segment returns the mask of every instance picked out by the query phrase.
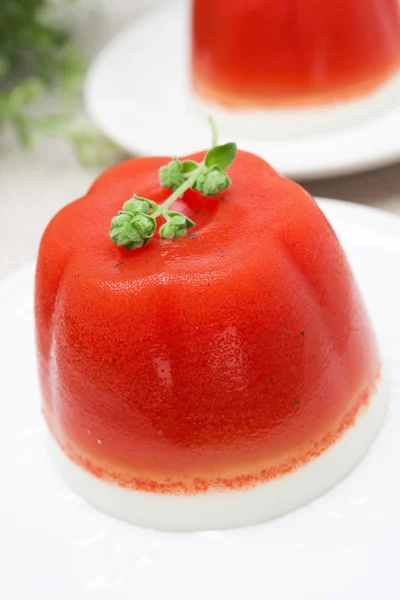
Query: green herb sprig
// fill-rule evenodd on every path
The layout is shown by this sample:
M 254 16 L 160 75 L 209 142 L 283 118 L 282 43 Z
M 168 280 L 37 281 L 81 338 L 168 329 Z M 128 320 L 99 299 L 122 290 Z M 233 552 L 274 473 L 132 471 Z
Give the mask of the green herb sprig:
M 64 139 L 70 143 L 80 161 L 86 164 L 94 164 L 116 162 L 116 146 L 101 135 L 86 117 L 82 116 L 81 90 L 85 69 L 85 65 L 80 53 L 68 30 L 61 22 L 57 24 L 52 16 L 55 10 L 55 0 L 0 0 L 0 129 L 7 125 L 12 128 L 21 146 L 26 147 L 30 146 L 38 135 L 43 134 Z M 39 101 L 43 109 L 42 99 L 49 93 L 56 96 L 57 108 L 39 116 L 36 110 Z M 58 0 L 57 6 L 72 4 L 73 0 Z
M 231 180 L 225 170 L 234 162 L 237 150 L 235 142 L 219 145 L 216 127 L 214 121 L 210 118 L 213 135 L 213 144 L 201 164 L 190 160 L 180 161 L 177 157 L 159 170 L 159 174 L 161 185 L 174 191 L 163 204 L 159 205 L 152 200 L 135 195 L 124 204 L 122 209 L 112 220 L 109 234 L 113 243 L 131 250 L 144 246 L 155 233 L 158 217 L 164 218 L 166 222 L 160 227 L 159 234 L 162 239 L 172 239 L 186 235 L 187 230 L 195 226 L 194 222 L 182 213 L 170 210 L 170 206 L 190 188 L 205 196 L 212 197 L 227 189 L 231 184 Z

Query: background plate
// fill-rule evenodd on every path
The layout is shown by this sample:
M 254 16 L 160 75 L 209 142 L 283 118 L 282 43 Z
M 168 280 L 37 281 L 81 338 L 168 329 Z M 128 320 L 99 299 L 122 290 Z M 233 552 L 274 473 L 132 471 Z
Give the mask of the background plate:
M 176 0 L 166 6 L 154 9 L 131 24 L 107 45 L 92 64 L 87 77 L 85 94 L 87 109 L 95 123 L 112 139 L 134 155 L 185 155 L 208 146 L 210 137 L 206 120 L 195 116 L 192 111 L 188 95 L 188 1 Z M 234 136 L 238 145 L 266 159 L 283 175 L 298 179 L 312 179 L 366 170 L 393 163 L 400 159 L 400 136 L 394 133 L 400 131 L 400 105 L 395 109 L 350 128 L 327 134 L 276 141 L 257 140 L 239 135 Z M 221 128 L 221 141 L 232 137 Z

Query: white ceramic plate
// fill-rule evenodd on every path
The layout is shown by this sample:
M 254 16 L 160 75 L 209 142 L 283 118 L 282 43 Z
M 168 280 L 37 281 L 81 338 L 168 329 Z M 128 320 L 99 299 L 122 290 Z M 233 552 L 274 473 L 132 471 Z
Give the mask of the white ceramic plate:
M 206 120 L 194 115 L 188 95 L 188 41 L 187 10 L 188 0 L 177 0 L 164 7 L 154 9 L 130 25 L 104 48 L 90 68 L 86 84 L 85 95 L 87 108 L 93 120 L 108 136 L 130 152 L 141 155 L 185 155 L 206 147 L 210 142 Z M 400 106 L 353 127 L 310 137 L 299 137 L 291 139 L 267 141 L 236 135 L 236 141 L 240 146 L 263 157 L 285 176 L 300 179 L 311 179 L 362 171 L 393 163 L 400 159 L 400 136 L 395 134 L 400 128 Z M 221 139 L 232 137 L 221 128 Z
M 398 463 L 400 454 L 400 311 L 400 282 L 396 274 L 400 260 L 400 219 L 380 211 L 335 201 L 323 200 L 321 206 L 341 238 L 367 302 L 377 331 L 390 392 L 389 413 L 379 437 L 359 466 L 334 489 L 305 507 L 274 521 L 247 529 L 183 534 L 163 533 L 127 525 L 100 513 L 87 505 L 70 491 L 59 476 L 48 457 L 47 435 L 40 411 L 40 396 L 36 371 L 33 328 L 33 265 L 28 265 L 4 282 L 0 289 L 0 365 L 1 379 L 0 470 L 1 474 L 0 519 L 1 597 L 7 600 L 33 598 L 43 600 L 120 600 L 201 599 L 308 600 L 398 600 L 400 593 L 398 574 L 398 551 L 400 535 L 400 479 Z

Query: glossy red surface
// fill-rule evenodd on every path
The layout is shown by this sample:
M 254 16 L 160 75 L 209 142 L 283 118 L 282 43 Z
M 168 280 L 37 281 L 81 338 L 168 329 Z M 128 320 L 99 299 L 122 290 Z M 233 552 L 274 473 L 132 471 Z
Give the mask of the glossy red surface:
M 158 169 L 168 158 L 146 158 L 127 161 L 103 173 L 85 196 L 59 211 L 47 228 L 41 241 L 36 278 L 36 307 L 37 340 L 46 419 L 56 439 L 73 460 L 100 476 L 134 488 L 173 492 L 248 485 L 292 470 L 327 448 L 353 421 L 372 390 L 379 367 L 373 335 L 344 254 L 334 232 L 312 198 L 299 185 L 278 176 L 262 159 L 241 151 L 229 172 L 234 185 L 221 195 L 210 199 L 190 191 L 174 205 L 197 222 L 189 237 L 162 241 L 156 235 L 145 248 L 129 252 L 116 247 L 108 238 L 109 220 L 133 193 L 159 201 L 170 194 L 158 184 Z
M 400 67 L 400 2 L 394 0 L 193 0 L 193 29 L 192 78 L 195 91 L 205 98 L 229 106 L 265 106 L 322 103 L 366 94 L 393 74 Z

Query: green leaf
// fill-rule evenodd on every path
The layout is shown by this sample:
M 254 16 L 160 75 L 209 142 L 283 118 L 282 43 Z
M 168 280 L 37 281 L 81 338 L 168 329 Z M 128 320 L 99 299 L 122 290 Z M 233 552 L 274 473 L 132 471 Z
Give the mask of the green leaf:
M 194 161 L 193 161 L 188 160 L 181 163 L 182 169 L 182 173 L 184 174 L 188 174 L 192 172 L 199 167 L 199 164 Z
M 191 228 L 195 226 L 195 224 L 192 220 L 187 217 L 186 218 L 186 227 L 187 229 Z
M 223 145 L 212 148 L 207 154 L 205 158 L 205 163 L 207 167 L 217 167 L 222 171 L 228 168 L 233 162 L 235 158 L 237 150 L 237 147 L 235 143 L 228 143 Z

